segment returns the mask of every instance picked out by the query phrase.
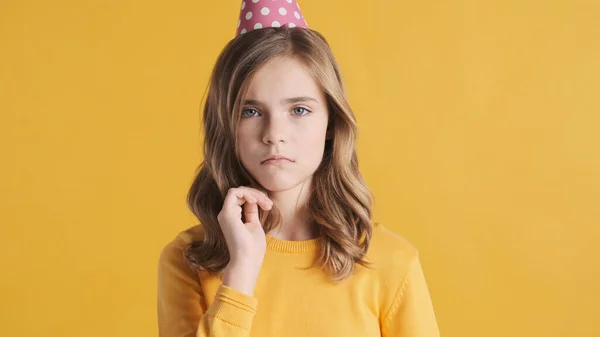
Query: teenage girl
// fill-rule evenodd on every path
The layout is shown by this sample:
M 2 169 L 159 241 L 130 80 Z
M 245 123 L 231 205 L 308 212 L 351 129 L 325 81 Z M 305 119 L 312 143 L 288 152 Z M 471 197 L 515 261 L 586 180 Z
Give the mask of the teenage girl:
M 219 337 L 319 337 L 436 337 L 440 334 L 417 250 L 405 239 L 371 220 L 372 198 L 359 171 L 355 148 L 357 133 L 355 117 L 347 101 L 338 65 L 324 36 L 308 28 L 296 0 L 246 0 L 242 6 L 236 37 L 228 43 L 218 58 L 212 74 L 204 110 L 204 160 L 188 194 L 188 205 L 200 223 L 180 233 L 161 252 L 158 270 L 158 327 L 160 337 L 214 336 Z

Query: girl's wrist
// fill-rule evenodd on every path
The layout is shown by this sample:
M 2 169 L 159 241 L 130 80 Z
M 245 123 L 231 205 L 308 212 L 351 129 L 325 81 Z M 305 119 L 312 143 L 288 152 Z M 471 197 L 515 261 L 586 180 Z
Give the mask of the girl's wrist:
M 254 288 L 261 268 L 256 268 L 255 266 L 244 264 L 230 264 L 224 269 L 223 281 L 223 285 L 227 286 L 235 290 L 250 296 L 253 296 Z

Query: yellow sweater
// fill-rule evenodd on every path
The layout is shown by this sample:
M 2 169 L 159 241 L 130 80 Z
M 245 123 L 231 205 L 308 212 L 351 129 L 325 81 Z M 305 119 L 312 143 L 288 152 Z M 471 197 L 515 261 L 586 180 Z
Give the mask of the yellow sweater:
M 202 228 L 198 225 L 179 233 L 163 250 L 160 256 L 158 268 L 158 325 L 160 337 L 212 336 L 217 337 L 377 337 L 438 337 L 439 333 L 434 311 L 417 251 L 408 241 L 379 224 L 375 224 L 367 258 L 372 264 L 373 270 L 358 265 L 353 276 L 337 286 L 326 279 L 325 272 L 317 268 L 303 270 L 296 267 L 308 267 L 318 250 L 317 239 L 302 241 L 286 241 L 267 235 L 267 251 L 252 297 L 221 284 L 220 274 L 192 271 L 183 260 L 182 247 L 188 242 L 202 238 Z

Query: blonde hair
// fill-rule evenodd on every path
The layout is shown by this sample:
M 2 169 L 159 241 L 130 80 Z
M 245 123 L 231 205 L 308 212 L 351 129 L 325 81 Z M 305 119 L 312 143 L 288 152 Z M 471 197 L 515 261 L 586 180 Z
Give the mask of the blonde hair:
M 373 198 L 359 171 L 355 145 L 358 131 L 354 114 L 346 99 L 342 78 L 337 63 L 325 38 L 313 29 L 279 27 L 258 29 L 238 36 L 229 42 L 218 57 L 212 73 L 203 113 L 204 133 L 204 160 L 200 165 L 187 197 L 188 206 L 204 228 L 204 240 L 193 242 L 186 247 L 185 256 L 190 266 L 197 270 L 214 272 L 224 270 L 230 259 L 226 243 L 217 219 L 229 188 L 246 185 L 268 192 L 254 180 L 241 163 L 237 153 L 236 134 L 242 106 L 250 81 L 258 69 L 274 58 L 283 56 L 294 57 L 303 63 L 325 94 L 329 114 L 328 133 L 322 162 L 314 174 L 307 209 L 320 231 L 319 247 L 320 252 L 313 265 L 318 265 L 325 270 L 333 281 L 342 281 L 352 275 L 356 263 L 366 267 L 370 264 L 365 258 L 372 234 L 372 224 L 371 219 Z M 274 208 L 268 212 L 259 211 L 261 221 L 266 233 L 280 224 L 280 213 Z

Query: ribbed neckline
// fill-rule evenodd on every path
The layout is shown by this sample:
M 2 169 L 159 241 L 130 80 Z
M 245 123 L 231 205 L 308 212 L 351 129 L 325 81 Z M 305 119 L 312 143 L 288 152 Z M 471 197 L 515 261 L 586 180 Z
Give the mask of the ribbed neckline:
M 269 250 L 286 253 L 295 253 L 293 254 L 302 253 L 316 251 L 318 247 L 320 238 L 317 238 L 305 240 L 283 240 L 272 236 L 268 234 L 266 236 L 267 245 L 267 249 Z

